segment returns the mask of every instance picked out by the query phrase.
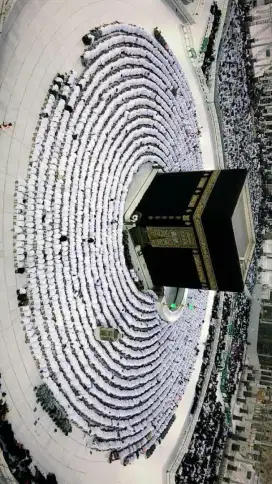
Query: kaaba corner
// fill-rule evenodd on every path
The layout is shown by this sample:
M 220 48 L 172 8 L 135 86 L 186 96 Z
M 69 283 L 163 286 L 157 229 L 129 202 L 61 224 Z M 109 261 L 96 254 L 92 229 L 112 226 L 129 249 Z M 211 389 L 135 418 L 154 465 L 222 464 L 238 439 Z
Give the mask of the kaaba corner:
M 135 197 L 128 203 L 125 212 L 125 222 L 129 228 L 134 247 L 140 247 L 148 276 L 149 286 L 167 286 L 237 292 L 243 291 L 245 281 L 255 246 L 255 238 L 247 179 L 247 173 L 245 169 L 165 173 L 155 169 L 144 177 Z

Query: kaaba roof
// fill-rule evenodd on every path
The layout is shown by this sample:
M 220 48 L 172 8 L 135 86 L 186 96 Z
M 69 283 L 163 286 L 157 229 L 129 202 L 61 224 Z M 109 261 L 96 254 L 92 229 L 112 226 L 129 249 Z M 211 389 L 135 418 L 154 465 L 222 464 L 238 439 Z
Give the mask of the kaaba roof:
M 246 180 L 243 188 L 234 211 L 232 218 L 232 223 L 241 267 L 243 279 L 245 281 L 251 261 L 256 241 L 254 230 L 254 226 L 248 185 L 247 180 Z

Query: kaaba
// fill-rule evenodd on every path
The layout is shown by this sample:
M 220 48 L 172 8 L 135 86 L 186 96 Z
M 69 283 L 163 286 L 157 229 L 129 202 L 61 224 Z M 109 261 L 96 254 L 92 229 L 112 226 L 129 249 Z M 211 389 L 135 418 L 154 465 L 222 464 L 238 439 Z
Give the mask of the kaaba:
M 217 290 L 235 292 L 243 291 L 246 275 L 253 252 L 255 241 L 248 189 L 246 181 L 247 173 L 243 168 L 234 170 L 226 170 L 168 173 L 157 173 L 143 194 L 134 212 L 137 223 L 133 230 L 141 248 L 144 259 L 154 286 L 165 286 Z

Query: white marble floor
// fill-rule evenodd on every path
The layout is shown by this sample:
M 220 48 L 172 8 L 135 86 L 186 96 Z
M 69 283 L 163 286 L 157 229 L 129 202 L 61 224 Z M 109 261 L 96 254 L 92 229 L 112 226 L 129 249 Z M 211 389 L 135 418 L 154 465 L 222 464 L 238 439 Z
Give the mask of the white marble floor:
M 41 107 L 50 83 L 55 74 L 72 68 L 81 73 L 80 57 L 83 47 L 80 37 L 90 29 L 103 23 L 117 20 L 137 24 L 149 31 L 158 26 L 176 55 L 187 76 L 195 101 L 202 133 L 201 144 L 205 168 L 214 168 L 214 157 L 207 111 L 193 71 L 185 54 L 180 31 L 179 21 L 162 0 L 19 0 L 7 19 L 0 42 L 0 121 L 13 122 L 13 127 L 0 132 L 0 345 L 0 368 L 10 410 L 9 417 L 18 439 L 28 448 L 41 469 L 56 473 L 59 484 L 79 483 L 150 484 L 163 482 L 163 467 L 174 448 L 187 412 L 185 403 L 179 407 L 177 420 L 162 444 L 149 460 L 141 459 L 131 466 L 121 467 L 119 463 L 107 464 L 103 455 L 95 453 L 91 455 L 85 445 L 82 433 L 76 427 L 67 438 L 60 431 L 54 432 L 55 426 L 45 413 L 39 410 L 34 413 L 35 403 L 33 388 L 40 380 L 29 349 L 24 340 L 16 298 L 16 288 L 24 283 L 23 276 L 17 276 L 14 271 L 13 254 L 13 200 L 15 180 L 26 176 L 32 137 Z M 208 16 L 210 1 L 201 9 L 201 18 Z

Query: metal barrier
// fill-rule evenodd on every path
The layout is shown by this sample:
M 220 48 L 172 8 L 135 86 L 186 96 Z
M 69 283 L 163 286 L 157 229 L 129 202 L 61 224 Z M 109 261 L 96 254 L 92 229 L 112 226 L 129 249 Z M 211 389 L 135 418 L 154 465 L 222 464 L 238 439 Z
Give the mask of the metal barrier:
M 193 18 L 195 19 L 199 16 L 203 9 L 205 4 L 205 0 L 198 0 L 198 3 L 193 14 Z
M 175 12 L 181 19 L 184 24 L 193 24 L 195 23 L 194 19 L 191 15 L 187 10 L 182 0 L 166 0 L 167 2 L 172 8 Z

